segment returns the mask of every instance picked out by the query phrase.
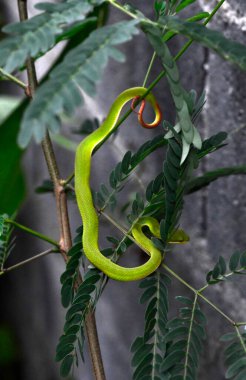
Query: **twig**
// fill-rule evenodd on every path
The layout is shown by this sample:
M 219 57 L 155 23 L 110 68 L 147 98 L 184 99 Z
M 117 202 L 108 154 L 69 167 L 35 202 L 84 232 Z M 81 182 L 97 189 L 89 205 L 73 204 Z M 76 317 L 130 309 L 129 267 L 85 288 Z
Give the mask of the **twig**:
M 194 288 L 189 284 L 186 281 L 173 271 L 165 264 L 162 264 L 163 268 L 170 274 L 185 286 L 201 298 L 213 308 L 226 319 L 227 319 L 228 322 L 234 326 L 236 325 L 236 322 L 233 320 L 227 315 L 219 308 L 214 304 L 206 297 L 202 295 L 199 291 Z
M 233 320 L 227 315 L 218 307 L 213 303 L 206 297 L 201 293 L 206 287 L 202 288 L 199 290 L 197 290 L 188 283 L 170 268 L 165 264 L 162 264 L 163 268 L 171 275 L 188 288 L 197 296 L 201 298 L 213 308 L 229 322 L 234 326 L 244 325 L 245 324 L 240 322 L 238 323 Z M 99 210 L 99 214 L 100 213 L 113 225 L 125 235 L 124 237 L 128 237 L 129 238 L 144 251 L 147 253 L 146 249 L 141 246 L 131 235 L 129 235 L 130 231 L 126 231 L 126 229 L 121 226 L 113 219 L 106 213 Z
M 42 146 L 44 154 L 50 175 L 54 185 L 54 190 L 58 215 L 58 219 L 60 232 L 60 244 L 61 252 L 65 261 L 68 261 L 67 253 L 72 245 L 71 233 L 70 228 L 67 204 L 67 198 L 61 181 L 58 167 L 51 140 L 48 131 L 42 143 Z M 98 337 L 94 313 L 89 312 L 86 319 L 86 329 L 90 352 L 95 378 L 97 380 L 106 380 L 105 376 Z M 29 91 L 28 95 L 32 98 L 34 94 L 38 84 L 35 67 L 34 64 L 33 59 L 28 59 L 26 63 L 27 70 Z M 18 0 L 18 5 L 20 20 L 23 21 L 28 19 L 27 4 L 27 0 Z M 82 278 L 78 277 L 78 282 L 82 283 Z
M 4 70 L 1 67 L 0 70 L 0 75 L 4 76 L 3 77 L 16 84 L 20 87 L 24 89 L 25 91 L 27 87 L 27 85 L 16 77 L 8 73 Z
M 7 219 L 7 217 L 4 221 L 34 236 L 55 246 L 58 248 L 60 248 L 60 247 L 59 243 L 47 236 L 29 228 L 11 219 Z
M 0 272 L 0 276 L 5 274 L 17 268 L 24 266 L 24 265 L 34 261 L 51 253 L 56 253 L 59 251 L 54 251 L 54 249 L 49 249 L 47 250 L 42 252 L 28 259 L 22 261 L 12 266 L 1 270 Z
M 139 102 L 147 96 L 162 78 L 166 75 L 166 71 L 164 69 L 149 86 L 143 96 L 140 97 L 137 103 Z M 226 0 L 221 0 L 206 19 L 204 23 L 202 24 L 205 26 L 211 21 L 214 16 L 218 11 L 225 1 Z M 110 135 L 114 133 L 117 128 L 125 121 L 132 112 L 132 111 L 131 107 L 120 119 L 116 124 L 114 128 L 111 132 L 107 137 L 107 139 Z M 188 48 L 192 45 L 193 41 L 191 38 L 181 49 L 178 53 L 174 58 L 175 62 L 176 61 L 185 53 Z M 108 0 L 111 4 L 119 9 L 123 12 L 128 14 L 131 18 L 136 18 L 136 16 L 130 12 L 125 10 L 124 6 L 123 8 L 119 3 L 117 3 L 113 0 Z M 104 140 L 102 143 L 98 145 L 96 149 L 99 149 L 100 147 L 104 142 Z M 158 25 L 158 23 L 154 23 L 152 24 Z

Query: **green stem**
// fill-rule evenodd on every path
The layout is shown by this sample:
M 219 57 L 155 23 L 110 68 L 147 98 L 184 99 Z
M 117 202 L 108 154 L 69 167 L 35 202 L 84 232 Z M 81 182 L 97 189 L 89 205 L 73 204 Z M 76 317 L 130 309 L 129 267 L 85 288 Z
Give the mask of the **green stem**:
M 197 294 L 197 296 L 201 298 L 207 303 L 227 320 L 228 322 L 234 326 L 236 325 L 236 322 L 234 321 L 219 308 L 207 298 L 201 294 L 199 290 L 197 290 L 194 288 L 178 275 L 167 266 L 168 265 L 162 264 L 163 268 L 170 274 L 185 286 L 190 289 L 193 293 Z
M 95 153 L 103 144 L 128 117 L 133 111 L 130 108 L 120 119 L 116 124 L 114 128 L 100 144 L 98 144 L 98 145 L 94 151 Z M 166 71 L 164 69 L 150 85 L 146 90 L 146 91 L 143 96 L 139 98 L 135 105 L 137 105 L 146 97 L 162 78 L 166 75 Z M 207 18 L 203 24 L 204 26 L 208 24 L 226 0 L 221 0 Z M 192 45 L 193 41 L 191 38 L 181 49 L 178 53 L 174 58 L 175 62 L 176 61 L 185 53 L 188 48 Z M 119 9 L 123 12 L 128 14 L 129 16 L 133 18 L 138 18 L 133 14 L 117 3 L 113 0 L 108 0 L 109 4 L 110 3 Z M 158 24 L 150 21 L 148 22 L 158 26 L 160 26 Z
M 245 267 L 244 267 L 237 269 L 237 270 L 236 274 L 235 272 L 230 272 L 224 275 L 219 277 L 219 279 L 224 280 L 222 279 L 226 279 L 230 277 L 239 273 L 241 273 L 245 271 L 246 269 Z M 202 288 L 198 290 L 199 292 L 200 293 L 207 289 L 209 286 L 213 286 L 217 284 L 206 284 L 206 285 L 202 287 Z
M 195 314 L 195 312 L 197 301 L 198 295 L 196 292 L 194 302 L 193 301 L 192 313 L 189 328 L 187 343 L 185 358 L 184 369 L 184 380 L 186 380 L 188 372 L 188 367 L 189 353 L 191 341 L 191 337 L 193 326 Z
M 221 0 L 217 5 L 206 19 L 203 24 L 205 26 L 206 26 L 217 12 L 226 0 Z
M 60 248 L 59 243 L 45 235 L 40 233 L 25 226 L 21 224 L 16 222 L 16 221 L 9 219 L 5 219 L 5 223 L 6 222 L 28 233 L 34 236 L 51 244 L 58 248 Z
M 201 293 L 206 290 L 209 286 L 209 284 L 206 284 L 206 285 L 199 289 L 198 292 Z
M 131 12 L 120 4 L 113 0 L 108 0 L 109 3 L 113 5 L 113 6 L 117 8 L 122 12 L 126 14 L 132 18 L 137 19 L 138 19 L 138 16 Z
M 70 151 L 75 152 L 79 144 L 71 140 L 60 134 L 52 134 L 51 136 L 51 140 L 61 147 L 65 149 Z
M 246 322 L 237 322 L 235 325 L 239 327 L 240 326 L 246 326 Z
M 17 268 L 24 266 L 24 265 L 36 260 L 49 254 L 52 253 L 59 252 L 57 251 L 52 250 L 54 249 L 49 249 L 34 256 L 21 262 L 14 265 L 5 269 L 4 269 L 0 272 L 0 276 L 6 274 L 6 273 L 11 271 Z
M 238 337 L 245 353 L 246 355 L 246 346 L 243 338 L 239 330 L 237 325 L 233 326 L 235 327 L 237 334 Z
M 59 182 L 61 180 L 55 154 L 54 152 L 52 143 L 48 131 L 42 143 L 43 150 L 50 176 L 54 184 L 54 191 L 56 199 L 57 210 L 60 230 L 60 235 L 61 253 L 65 261 L 68 261 L 67 253 L 72 246 L 71 231 L 70 227 L 67 203 L 67 196 Z M 94 375 L 96 380 L 106 380 L 98 337 L 94 312 L 89 311 L 85 322 L 90 354 L 93 368 Z M 38 84 L 34 62 L 30 57 L 26 62 L 27 67 L 28 81 L 30 92 L 30 96 L 33 97 Z M 18 0 L 18 5 L 20 20 L 24 21 L 28 19 L 27 0 Z M 81 275 L 78 275 L 77 284 L 81 284 L 82 280 Z
M 227 315 L 219 308 L 206 297 L 201 294 L 201 291 L 203 288 L 201 290 L 197 290 L 194 288 L 165 264 L 162 264 L 163 268 L 170 274 L 185 286 L 191 290 L 196 295 L 201 298 L 220 314 L 231 324 L 234 326 L 238 324 Z M 105 212 L 101 212 L 99 211 L 108 221 L 123 233 L 123 234 L 129 238 L 144 251 L 148 253 L 129 233 L 130 233 L 130 231 L 126 231 L 126 229 L 121 226 Z
M 156 56 L 156 52 L 153 53 L 153 54 L 147 70 L 143 83 L 143 85 L 141 86 L 145 87 L 149 76 L 155 60 Z
M 27 85 L 23 82 L 14 76 L 10 74 L 1 68 L 0 69 L 0 75 L 4 76 L 3 77 L 16 84 L 20 87 L 24 89 L 25 90 L 27 89 Z
M 130 238 L 131 240 L 131 237 L 134 243 L 136 241 L 130 236 L 128 231 L 117 223 L 117 222 L 106 213 L 102 210 L 98 210 L 99 215 L 103 215 L 105 218 L 106 219 L 114 226 L 126 236 Z
M 65 180 L 61 180 L 61 184 L 62 186 L 66 186 L 68 184 L 72 181 L 74 177 L 74 173 L 71 173 Z

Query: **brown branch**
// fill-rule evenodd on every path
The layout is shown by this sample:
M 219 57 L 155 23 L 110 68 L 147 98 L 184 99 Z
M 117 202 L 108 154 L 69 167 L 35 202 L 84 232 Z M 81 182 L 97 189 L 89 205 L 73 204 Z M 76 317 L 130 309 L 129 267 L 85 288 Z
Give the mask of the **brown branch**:
M 65 261 L 68 261 L 67 253 L 72 245 L 71 232 L 70 228 L 66 194 L 62 185 L 63 181 L 60 177 L 59 171 L 51 140 L 48 131 L 42 143 L 42 147 L 47 165 L 49 173 L 54 185 L 54 190 L 56 201 L 60 234 L 60 244 L 61 252 Z M 86 330 L 89 347 L 95 378 L 97 380 L 106 380 L 103 365 L 97 331 L 96 323 L 94 313 L 89 312 L 86 319 Z M 29 58 L 26 62 L 28 81 L 28 88 L 26 92 L 26 95 L 32 98 L 38 85 L 35 67 L 33 59 Z M 22 22 L 28 19 L 27 0 L 18 0 L 19 17 Z M 78 277 L 78 283 L 82 283 L 82 278 Z
M 47 250 L 35 255 L 36 256 L 31 257 L 28 259 L 22 261 L 12 266 L 5 268 L 4 268 L 0 271 L 0 275 L 2 275 L 8 273 L 8 272 L 20 267 L 21 267 L 31 262 L 35 261 L 40 258 L 56 252 L 53 248 Z

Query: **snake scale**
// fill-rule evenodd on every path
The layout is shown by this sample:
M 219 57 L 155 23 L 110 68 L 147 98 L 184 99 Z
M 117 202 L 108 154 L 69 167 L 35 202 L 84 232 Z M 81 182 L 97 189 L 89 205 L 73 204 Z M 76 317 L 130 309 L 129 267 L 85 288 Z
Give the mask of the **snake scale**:
M 147 89 L 143 87 L 134 87 L 124 91 L 116 98 L 111 107 L 105 120 L 100 127 L 84 139 L 79 145 L 76 152 L 75 163 L 75 190 L 78 206 L 83 222 L 83 232 L 82 241 L 84 253 L 88 259 L 94 266 L 102 271 L 109 277 L 115 280 L 122 281 L 132 281 L 141 279 L 149 275 L 158 268 L 162 260 L 162 254 L 144 234 L 142 228 L 147 225 L 152 235 L 160 238 L 160 231 L 158 221 L 152 217 L 143 217 L 135 224 L 131 230 L 132 235 L 137 242 L 139 246 L 143 248 L 150 256 L 147 262 L 142 265 L 136 267 L 130 268 L 123 267 L 113 262 L 102 254 L 98 246 L 99 224 L 97 211 L 94 206 L 90 187 L 91 159 L 93 152 L 100 143 L 102 143 L 113 130 L 119 118 L 120 113 L 125 104 L 129 101 L 143 96 Z M 139 121 L 142 126 L 148 128 L 153 128 L 157 126 L 161 119 L 161 112 L 157 102 L 152 93 L 149 93 L 145 98 L 151 105 L 155 113 L 155 120 L 149 124 L 144 123 L 142 119 L 142 112 L 139 113 Z

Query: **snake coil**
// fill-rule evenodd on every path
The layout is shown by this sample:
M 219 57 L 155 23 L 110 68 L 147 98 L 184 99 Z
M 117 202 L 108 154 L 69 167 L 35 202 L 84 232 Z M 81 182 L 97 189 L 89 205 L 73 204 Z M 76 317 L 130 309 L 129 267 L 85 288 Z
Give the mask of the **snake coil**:
M 162 261 L 162 257 L 161 253 L 143 233 L 142 228 L 146 225 L 155 237 L 160 237 L 160 233 L 159 224 L 156 219 L 149 217 L 141 218 L 134 226 L 131 231 L 132 235 L 140 246 L 149 254 L 150 258 L 145 264 L 132 268 L 128 268 L 122 267 L 102 255 L 98 246 L 98 241 L 99 227 L 98 216 L 93 204 L 92 195 L 90 188 L 91 159 L 93 151 L 100 143 L 104 141 L 114 128 L 118 120 L 121 110 L 126 103 L 131 100 L 144 95 L 147 89 L 143 87 L 135 87 L 124 91 L 115 99 L 105 120 L 100 127 L 82 141 L 77 148 L 75 162 L 75 190 L 77 201 L 83 224 L 83 235 L 82 240 L 84 253 L 90 262 L 112 279 L 122 281 L 132 281 L 141 279 L 147 276 L 156 270 Z M 143 122 L 142 115 L 143 107 L 140 112 L 139 120 L 141 125 L 146 128 L 153 128 L 157 126 L 161 119 L 161 111 L 153 95 L 150 93 L 144 98 L 150 103 L 154 110 L 155 114 L 155 119 L 150 125 Z

